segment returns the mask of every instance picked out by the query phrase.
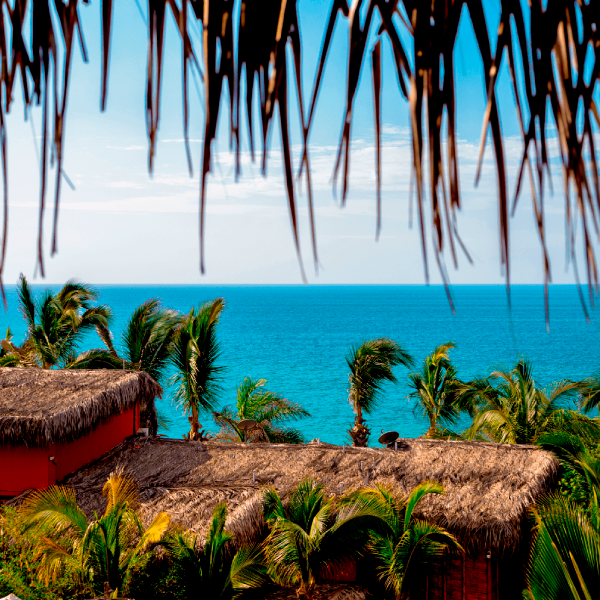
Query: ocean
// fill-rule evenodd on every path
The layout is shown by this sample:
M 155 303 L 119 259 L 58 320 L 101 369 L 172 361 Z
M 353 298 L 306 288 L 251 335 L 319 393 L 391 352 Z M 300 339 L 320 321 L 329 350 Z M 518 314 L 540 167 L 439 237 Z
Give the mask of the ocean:
M 316 438 L 332 443 L 348 443 L 347 431 L 353 424 L 353 413 L 348 401 L 348 369 L 345 358 L 351 346 L 372 338 L 385 336 L 394 339 L 413 355 L 418 364 L 438 345 L 452 340 L 456 345 L 450 356 L 463 380 L 488 374 L 497 366 L 513 366 L 521 356 L 533 360 L 535 380 L 545 386 L 556 380 L 585 378 L 600 369 L 600 359 L 597 354 L 600 311 L 592 309 L 590 323 L 586 322 L 575 285 L 550 287 L 550 332 L 546 331 L 543 287 L 515 285 L 511 289 L 511 309 L 503 286 L 452 286 L 456 311 L 453 315 L 442 286 L 126 286 L 100 285 L 100 303 L 109 305 L 114 313 L 113 332 L 117 349 L 125 324 L 136 306 L 150 298 L 160 298 L 164 306 L 184 312 L 207 300 L 224 297 L 225 305 L 218 331 L 222 352 L 220 363 L 225 367 L 220 405 L 235 406 L 236 386 L 247 376 L 267 379 L 267 388 L 303 405 L 313 415 L 296 423 L 307 441 Z M 366 420 L 372 430 L 371 445 L 375 445 L 381 430 L 397 430 L 402 437 L 416 437 L 426 432 L 427 422 L 414 411 L 414 402 L 407 398 L 407 369 L 397 367 L 398 385 L 385 384 L 379 405 Z M 26 327 L 18 309 L 15 286 L 7 286 L 9 308 L 0 313 L 0 337 L 9 325 L 17 343 L 22 342 Z M 181 410 L 172 404 L 168 385 L 159 408 L 172 420 L 168 436 L 180 438 L 190 427 Z M 83 341 L 80 350 L 103 346 L 94 333 Z M 217 430 L 209 415 L 200 418 L 204 428 Z M 48 287 L 56 290 L 61 286 L 33 285 L 36 293 Z

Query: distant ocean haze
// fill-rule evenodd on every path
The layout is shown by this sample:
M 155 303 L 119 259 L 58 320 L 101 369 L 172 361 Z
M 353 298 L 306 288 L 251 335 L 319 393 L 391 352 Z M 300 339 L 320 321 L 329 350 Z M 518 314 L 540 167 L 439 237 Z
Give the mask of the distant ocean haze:
M 513 366 L 521 355 L 534 361 L 534 377 L 542 386 L 561 379 L 582 379 L 600 369 L 597 347 L 600 315 L 597 309 L 591 311 L 591 324 L 585 320 L 575 285 L 550 287 L 550 333 L 546 333 L 543 286 L 512 286 L 510 311 L 504 286 L 452 286 L 456 311 L 453 315 L 442 286 L 125 286 L 99 285 L 100 303 L 110 305 L 115 317 L 111 328 L 119 352 L 122 332 L 134 309 L 147 299 L 159 297 L 163 306 L 187 313 L 192 307 L 220 296 L 226 300 L 218 332 L 222 353 L 219 363 L 225 367 L 219 405 L 235 406 L 237 385 L 247 376 L 267 379 L 267 388 L 303 405 L 313 415 L 295 423 L 308 441 L 314 438 L 333 443 L 348 443 L 347 429 L 351 428 L 354 416 L 348 401 L 348 368 L 345 357 L 351 346 L 376 337 L 393 338 L 414 356 L 418 369 L 426 355 L 443 342 L 453 341 L 457 347 L 449 353 L 461 379 L 467 380 L 489 374 L 496 366 Z M 365 419 L 372 432 L 370 445 L 376 445 L 381 430 L 397 430 L 403 438 L 424 435 L 428 425 L 421 415 L 414 414 L 414 402 L 408 399 L 407 369 L 399 366 L 395 372 L 400 384 L 385 384 L 378 407 Z M 27 329 L 19 311 L 15 286 L 7 286 L 9 309 L 0 313 L 0 337 L 10 325 L 16 343 L 21 343 Z M 167 435 L 180 438 L 190 427 L 181 409 L 172 405 L 172 392 L 167 385 L 159 407 L 173 422 Z M 95 334 L 88 334 L 78 350 L 102 347 L 102 343 Z M 209 415 L 201 416 L 202 426 L 214 432 L 218 429 Z M 36 294 L 48 287 L 57 291 L 61 286 L 33 285 Z

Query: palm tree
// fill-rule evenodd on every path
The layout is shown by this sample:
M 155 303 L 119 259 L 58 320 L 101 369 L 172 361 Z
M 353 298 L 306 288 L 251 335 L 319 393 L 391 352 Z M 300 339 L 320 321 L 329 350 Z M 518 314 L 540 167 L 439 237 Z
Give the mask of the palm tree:
M 54 485 L 47 490 L 33 492 L 25 501 L 20 511 L 20 517 L 26 530 L 40 531 L 37 543 L 37 551 L 41 558 L 38 575 L 47 585 L 67 568 L 73 572 L 80 587 L 89 589 L 95 594 L 101 593 L 106 584 L 115 591 L 125 591 L 133 574 L 147 563 L 150 557 L 148 550 L 151 546 L 160 542 L 169 524 L 169 514 L 159 512 L 150 525 L 145 529 L 137 512 L 139 505 L 136 487 L 132 479 L 119 471 L 112 474 L 103 487 L 103 495 L 107 497 L 106 510 L 100 518 L 96 513 L 93 520 L 88 523 L 85 514 L 77 504 L 74 489 Z
M 414 362 L 410 354 L 403 349 L 398 343 L 386 338 L 377 338 L 363 343 L 361 346 L 351 348 L 346 360 L 350 370 L 349 377 L 350 386 L 348 399 L 356 415 L 354 427 L 348 431 L 355 446 L 366 446 L 370 430 L 364 425 L 363 412 L 368 415 L 376 407 L 383 381 L 398 382 L 392 371 L 393 367 L 401 364 L 410 368 Z
M 82 334 L 94 328 L 107 328 L 113 315 L 107 306 L 94 306 L 93 302 L 99 298 L 97 292 L 87 285 L 70 280 L 55 295 L 48 289 L 36 302 L 32 290 L 25 277 L 21 274 L 17 287 L 19 307 L 27 325 L 27 337 L 20 347 L 15 346 L 9 339 L 2 340 L 2 346 L 6 353 L 2 365 L 9 366 L 8 355 L 13 365 L 30 366 L 37 366 L 47 369 L 58 366 L 65 367 L 74 360 L 78 343 Z
M 187 317 L 183 319 L 176 332 L 171 357 L 171 363 L 177 371 L 170 381 L 176 386 L 174 395 L 175 401 L 179 403 L 190 416 L 191 428 L 189 439 L 197 439 L 200 426 L 198 416 L 200 411 L 214 411 L 223 367 L 216 364 L 220 354 L 216 333 L 220 315 L 224 307 L 223 297 L 213 301 L 205 303 L 197 309 L 192 309 Z
M 565 380 L 553 383 L 548 390 L 540 389 L 533 378 L 531 362 L 521 359 L 513 370 L 500 370 L 493 372 L 487 380 L 481 380 L 473 384 L 481 404 L 467 434 L 471 437 L 481 434 L 498 443 L 533 444 L 544 434 L 555 431 L 561 431 L 578 435 L 591 439 L 597 439 L 600 434 L 600 423 L 574 410 L 565 407 L 579 397 L 582 384 Z
M 587 488 L 586 500 L 581 503 L 575 502 L 560 494 L 553 494 L 541 499 L 533 509 L 534 536 L 527 574 L 527 581 L 531 596 L 535 600 L 547 600 L 558 598 L 569 600 L 591 600 L 600 588 L 600 459 L 592 455 L 578 436 L 562 433 L 543 435 L 538 442 L 541 447 L 554 453 L 563 465 L 575 471 L 585 481 Z
M 267 382 L 264 378 L 256 381 L 246 376 L 237 389 L 237 399 L 235 411 L 226 406 L 219 412 L 214 413 L 215 422 L 222 427 L 221 432 L 215 436 L 219 439 L 235 440 L 240 442 L 251 441 L 266 441 L 272 443 L 303 443 L 303 436 L 298 429 L 282 426 L 287 421 L 295 420 L 311 415 L 308 411 L 298 404 L 294 403 L 279 395 L 264 388 Z M 257 427 L 249 432 L 240 430 L 237 426 L 238 421 L 249 419 L 256 421 Z
M 588 414 L 594 410 L 600 408 L 600 372 L 599 372 L 581 382 L 582 385 L 581 390 L 580 407 L 584 412 Z
M 429 428 L 426 436 L 431 438 L 448 433 L 445 427 L 443 431 L 438 430 L 438 423 L 442 423 L 446 426 L 455 425 L 461 411 L 467 408 L 464 401 L 465 397 L 463 393 L 464 385 L 457 377 L 455 368 L 451 363 L 448 356 L 449 350 L 456 346 L 450 342 L 439 346 L 423 361 L 422 372 L 409 374 L 409 386 L 412 390 L 409 396 L 417 400 L 417 409 L 420 408 L 423 414 L 429 421 Z
M 156 299 L 149 299 L 136 308 L 130 318 L 122 335 L 122 350 L 120 356 L 114 347 L 111 332 L 106 328 L 99 328 L 98 332 L 108 351 L 109 356 L 102 355 L 100 351 L 90 351 L 97 353 L 95 360 L 99 360 L 103 356 L 107 365 L 112 364 L 113 368 L 124 368 L 148 373 L 159 385 L 163 383 L 177 329 L 182 320 L 181 314 L 174 310 L 162 308 L 160 300 Z
M 540 500 L 532 511 L 534 527 L 534 536 L 526 579 L 530 597 L 534 600 L 591 600 L 596 597 L 600 586 L 600 529 L 598 525 L 598 505 L 591 511 L 558 494 L 553 494 Z
M 327 497 L 324 486 L 311 479 L 305 479 L 293 489 L 286 506 L 274 488 L 263 489 L 263 510 L 270 532 L 265 542 L 265 555 L 270 574 L 276 583 L 288 587 L 296 587 L 298 596 L 312 599 L 314 588 L 320 577 L 333 567 L 343 564 L 344 559 L 361 554 L 368 539 L 370 525 L 379 523 L 369 506 L 347 505 L 336 512 L 333 498 Z
M 233 536 L 224 529 L 228 510 L 225 502 L 215 507 L 204 545 L 201 549 L 198 549 L 197 536 L 188 531 L 175 530 L 168 535 L 164 543 L 167 555 L 172 566 L 174 576 L 181 582 L 187 593 L 183 598 L 207 598 L 211 600 L 228 600 L 237 596 L 242 590 L 259 587 L 266 579 L 266 570 L 263 563 L 260 547 L 242 547 L 232 556 L 227 544 L 233 540 Z
M 377 573 L 379 578 L 396 599 L 400 599 L 415 577 L 431 565 L 431 560 L 441 555 L 448 550 L 462 552 L 462 548 L 453 536 L 439 526 L 414 518 L 413 511 L 423 497 L 429 494 L 443 494 L 444 490 L 440 484 L 432 482 L 423 482 L 414 488 L 408 498 L 402 498 L 389 487 L 379 486 L 373 489 L 362 489 L 353 493 L 344 501 L 344 505 L 351 506 L 361 512 L 369 512 L 377 516 L 380 521 L 380 526 L 371 529 L 368 551 L 374 555 L 377 565 Z

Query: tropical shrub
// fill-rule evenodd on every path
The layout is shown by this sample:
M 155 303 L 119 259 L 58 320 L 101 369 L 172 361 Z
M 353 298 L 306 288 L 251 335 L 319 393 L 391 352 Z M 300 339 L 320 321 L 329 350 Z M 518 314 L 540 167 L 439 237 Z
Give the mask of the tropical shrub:
M 578 477 L 578 497 L 574 499 L 560 494 L 552 494 L 539 501 L 532 511 L 534 534 L 529 566 L 527 572 L 527 581 L 531 597 L 535 600 L 550 600 L 556 598 L 568 600 L 588 600 L 594 597 L 600 588 L 600 457 L 596 455 L 576 436 L 565 433 L 554 433 L 542 437 L 539 441 L 540 446 L 554 453 L 564 466 Z
M 286 422 L 292 421 L 311 415 L 303 407 L 279 395 L 264 388 L 267 382 L 265 378 L 255 381 L 247 376 L 237 388 L 237 398 L 235 410 L 225 406 L 220 412 L 213 412 L 216 423 L 221 426 L 221 430 L 215 437 L 221 439 L 244 442 L 264 441 L 272 443 L 303 443 L 302 433 L 297 429 L 286 426 Z M 243 431 L 238 428 L 239 421 L 250 419 L 256 421 L 257 427 L 250 431 Z
M 137 512 L 139 505 L 135 483 L 120 471 L 112 474 L 103 487 L 103 494 L 107 499 L 106 509 L 102 517 L 97 515 L 89 522 L 76 501 L 75 492 L 70 488 L 55 486 L 43 491 L 35 491 L 27 498 L 19 511 L 19 516 L 25 532 L 35 536 L 35 557 L 40 558 L 36 569 L 37 577 L 47 585 L 53 585 L 65 572 L 69 571 L 78 594 L 89 590 L 96 595 L 103 593 L 106 583 L 115 592 L 126 593 L 132 578 L 145 569 L 151 556 L 150 550 L 161 540 L 169 524 L 169 515 L 160 512 L 145 529 Z
M 488 379 L 473 382 L 472 394 L 478 397 L 480 405 L 467 435 L 472 438 L 482 436 L 499 443 L 534 444 L 545 434 L 556 432 L 566 432 L 592 441 L 600 438 L 600 421 L 589 417 L 571 408 L 580 396 L 582 388 L 581 383 L 564 380 L 554 383 L 546 390 L 538 387 L 533 377 L 532 362 L 521 359 L 512 370 L 499 370 L 492 373 Z
M 343 508 L 352 508 L 360 514 L 368 514 L 377 519 L 375 526 L 371 526 L 367 551 L 375 557 L 377 575 L 387 590 L 393 594 L 396 599 L 400 599 L 404 594 L 432 562 L 446 551 L 462 552 L 462 548 L 452 535 L 441 527 L 413 517 L 413 512 L 418 503 L 428 494 L 444 494 L 443 486 L 433 482 L 423 482 L 414 488 L 408 498 L 401 497 L 390 488 L 385 486 L 378 486 L 372 489 L 361 489 L 349 495 L 342 503 Z
M 267 579 L 261 551 L 257 546 L 240 548 L 234 554 L 228 545 L 234 537 L 224 529 L 227 516 L 227 504 L 221 503 L 215 507 L 204 545 L 199 548 L 197 536 L 189 531 L 175 530 L 170 532 L 163 543 L 172 567 L 172 575 L 179 584 L 179 597 L 184 599 L 205 598 L 212 600 L 229 600 L 238 596 L 242 591 L 261 586 Z
M 296 587 L 298 595 L 309 599 L 313 598 L 315 586 L 328 572 L 344 566 L 347 559 L 364 554 L 369 537 L 370 528 L 379 526 L 378 514 L 374 513 L 371 506 L 364 506 L 357 503 L 336 507 L 334 499 L 326 496 L 325 487 L 310 479 L 305 479 L 292 490 L 288 502 L 284 504 L 275 488 L 263 489 L 263 512 L 270 531 L 265 543 L 265 556 L 270 575 L 276 583 L 285 587 Z
M 36 536 L 31 532 L 23 532 L 19 516 L 16 509 L 11 507 L 0 508 L 0 598 L 12 593 L 22 600 L 57 600 L 76 597 L 76 590 L 71 571 L 67 569 L 49 585 L 37 578 L 36 573 L 40 565 L 40 557 L 36 556 L 35 549 Z

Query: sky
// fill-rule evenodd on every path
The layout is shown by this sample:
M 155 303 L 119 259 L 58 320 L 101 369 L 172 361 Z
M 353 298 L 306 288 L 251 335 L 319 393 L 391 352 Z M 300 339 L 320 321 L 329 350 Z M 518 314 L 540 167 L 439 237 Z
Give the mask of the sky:
M 16 283 L 20 272 L 36 283 L 61 283 L 72 277 L 94 284 L 294 284 L 303 282 L 291 231 L 282 171 L 278 127 L 272 128 L 267 177 L 249 158 L 247 131 L 242 132 L 242 176 L 236 182 L 227 134 L 227 106 L 222 105 L 223 117 L 214 147 L 213 171 L 209 178 L 206 231 L 206 275 L 199 274 L 198 212 L 200 157 L 203 127 L 202 86 L 197 77 L 190 86 L 190 135 L 194 174 L 188 174 L 183 142 L 180 43 L 172 16 L 168 18 L 159 138 L 154 172 L 149 174 L 145 106 L 147 43 L 147 7 L 141 2 L 115 2 L 107 111 L 100 113 L 100 2 L 79 7 L 90 64 L 83 64 L 80 51 L 75 53 L 66 122 L 64 169 L 75 188 L 62 187 L 57 256 L 50 258 L 53 172 L 50 177 L 49 209 L 44 220 L 45 281 L 36 270 L 37 219 L 39 203 L 39 156 L 41 109 L 32 110 L 26 123 L 18 93 L 8 118 L 9 210 L 10 225 L 4 283 Z M 383 44 L 383 96 L 382 231 L 375 241 L 376 209 L 373 105 L 369 68 L 365 70 L 354 109 L 349 199 L 343 208 L 332 190 L 332 174 L 342 122 L 345 96 L 348 31 L 346 22 L 338 22 L 310 138 L 319 261 L 318 274 L 312 264 L 305 184 L 299 184 L 299 216 L 302 258 L 309 284 L 420 284 L 426 282 L 417 221 L 410 223 L 409 200 L 411 152 L 408 107 L 400 95 L 387 41 Z M 478 187 L 474 183 L 485 97 L 475 39 L 467 16 L 463 15 L 457 46 L 455 50 L 460 172 L 463 208 L 458 217 L 459 232 L 473 259 L 472 265 L 460 254 L 458 271 L 447 261 L 451 283 L 503 283 L 499 257 L 496 177 L 489 146 Z M 512 282 L 517 283 L 543 283 L 542 257 L 529 197 L 525 191 L 511 224 Z M 546 196 L 547 236 L 554 283 L 574 283 L 573 269 L 566 269 L 565 252 L 564 198 L 556 147 L 551 145 L 554 194 Z M 306 102 L 310 96 L 331 0 L 298 0 L 303 51 L 303 80 Z M 498 85 L 511 197 L 514 189 L 521 145 L 508 76 L 504 68 Z M 301 151 L 295 90 L 290 89 L 293 160 L 297 171 Z M 431 250 L 428 227 L 429 269 L 432 284 L 441 281 Z M 497 3 L 490 1 L 486 7 L 490 22 L 499 17 Z M 197 27 L 193 40 L 198 50 L 200 37 Z

